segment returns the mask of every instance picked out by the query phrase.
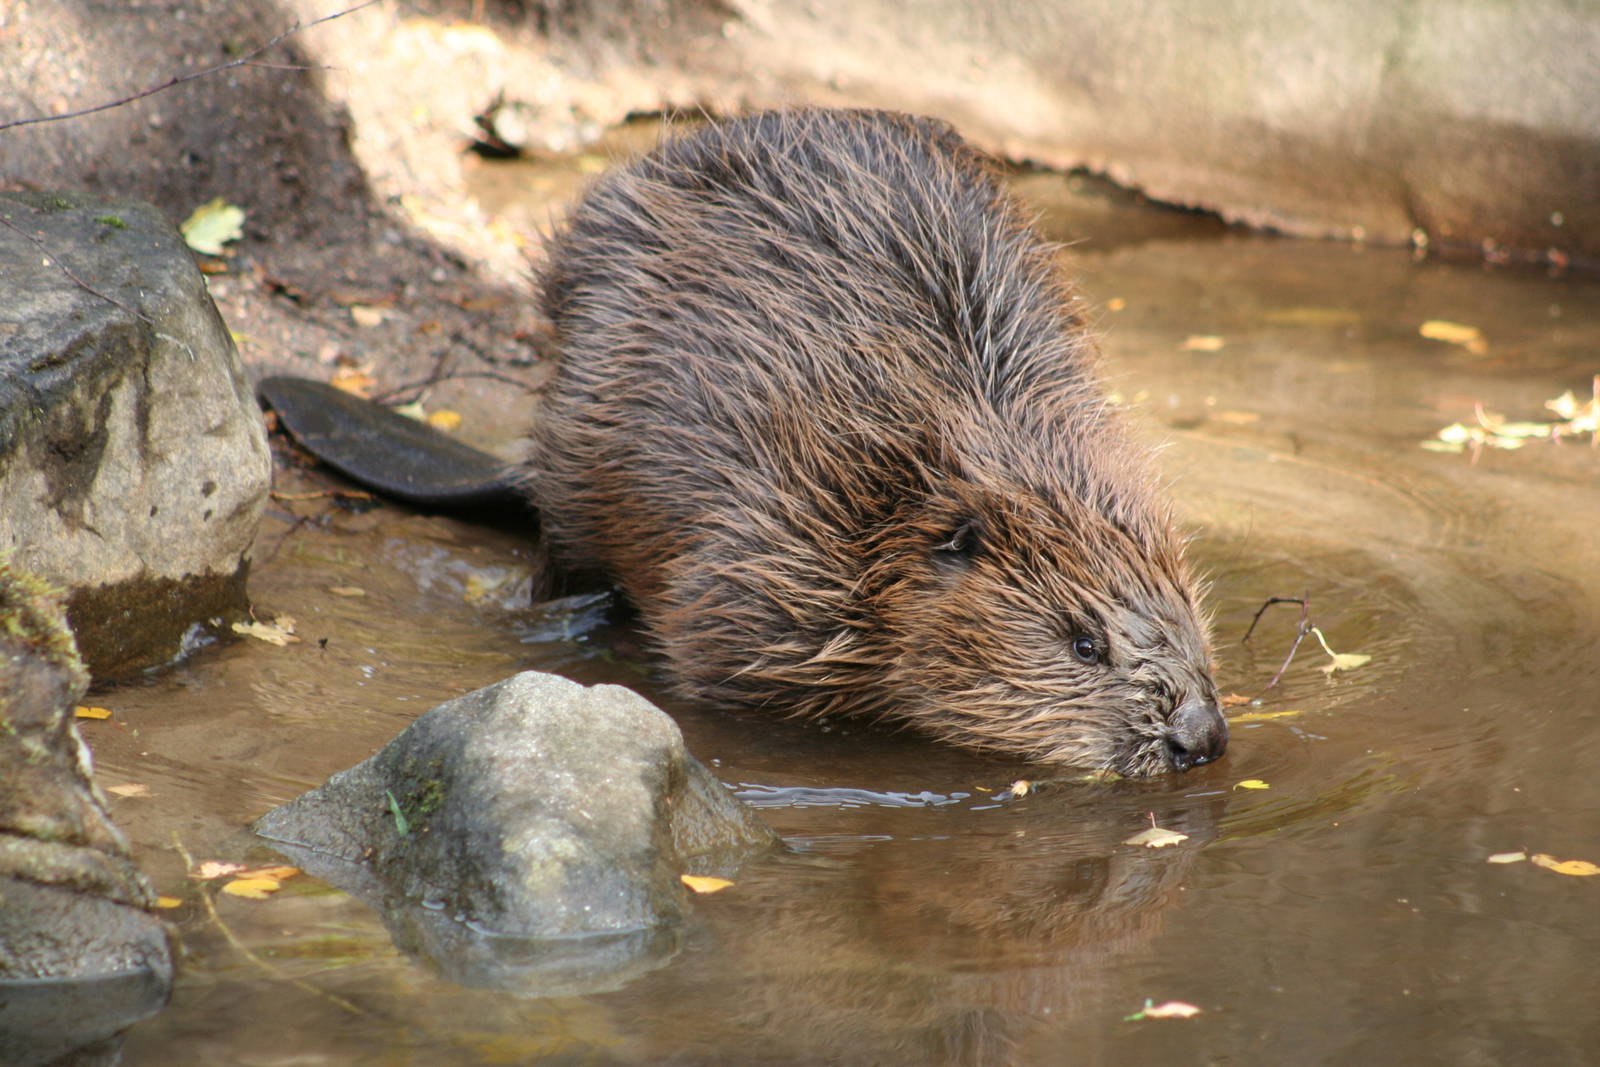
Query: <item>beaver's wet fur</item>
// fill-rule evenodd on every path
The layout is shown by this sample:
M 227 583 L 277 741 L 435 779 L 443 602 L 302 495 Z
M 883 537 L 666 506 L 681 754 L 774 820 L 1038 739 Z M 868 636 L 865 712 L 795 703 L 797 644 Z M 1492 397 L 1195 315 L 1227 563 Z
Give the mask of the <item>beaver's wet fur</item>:
M 1055 249 L 1032 230 L 981 157 L 942 122 L 887 113 L 811 110 L 760 114 L 691 132 L 597 181 L 553 243 L 543 278 L 544 309 L 554 329 L 559 363 L 535 422 L 523 475 L 555 570 L 603 573 L 630 597 L 676 688 L 685 695 L 810 716 L 846 714 L 900 724 L 976 749 L 1142 776 L 1217 759 L 1228 739 L 1212 676 L 1205 614 L 1144 449 L 1130 441 L 1095 375 L 1096 348 L 1055 265 Z

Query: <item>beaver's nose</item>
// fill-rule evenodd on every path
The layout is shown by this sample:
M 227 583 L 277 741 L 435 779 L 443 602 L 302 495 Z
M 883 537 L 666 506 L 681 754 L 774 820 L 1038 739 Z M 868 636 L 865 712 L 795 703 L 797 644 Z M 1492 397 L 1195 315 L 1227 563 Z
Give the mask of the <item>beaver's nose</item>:
M 1219 759 L 1224 752 L 1228 741 L 1228 725 L 1214 701 L 1200 698 L 1190 698 L 1174 710 L 1169 720 L 1170 732 L 1166 740 L 1168 756 L 1174 769 L 1180 772 Z

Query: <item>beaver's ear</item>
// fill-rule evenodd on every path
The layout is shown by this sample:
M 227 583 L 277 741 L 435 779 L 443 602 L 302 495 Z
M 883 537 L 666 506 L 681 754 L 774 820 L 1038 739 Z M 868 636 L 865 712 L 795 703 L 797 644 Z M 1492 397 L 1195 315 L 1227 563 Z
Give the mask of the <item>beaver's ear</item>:
M 981 521 L 975 517 L 968 516 L 955 523 L 933 547 L 932 559 L 935 565 L 952 570 L 965 570 L 982 551 L 984 530 Z

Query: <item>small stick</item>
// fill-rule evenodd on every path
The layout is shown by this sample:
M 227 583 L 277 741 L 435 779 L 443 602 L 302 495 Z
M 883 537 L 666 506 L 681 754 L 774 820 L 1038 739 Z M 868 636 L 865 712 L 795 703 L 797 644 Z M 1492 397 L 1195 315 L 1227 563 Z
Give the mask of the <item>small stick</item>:
M 1297 625 L 1295 637 L 1285 658 L 1273 677 L 1254 699 L 1258 699 L 1278 684 L 1292 662 L 1301 644 L 1307 635 L 1313 631 L 1309 618 L 1309 594 L 1299 598 L 1289 597 L 1269 597 L 1257 611 L 1241 643 L 1247 643 L 1257 624 L 1267 609 L 1276 604 L 1287 603 L 1299 604 L 1301 610 Z

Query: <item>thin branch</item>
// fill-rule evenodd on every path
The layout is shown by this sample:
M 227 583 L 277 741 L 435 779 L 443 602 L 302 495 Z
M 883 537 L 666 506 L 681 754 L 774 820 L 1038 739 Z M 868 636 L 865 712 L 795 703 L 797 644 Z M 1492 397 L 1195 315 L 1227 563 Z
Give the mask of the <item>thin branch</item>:
M 21 236 L 35 246 L 44 257 L 46 262 L 53 264 L 73 283 L 90 294 L 109 303 L 154 329 L 156 323 L 141 311 L 131 307 L 87 282 L 70 269 L 58 254 L 54 253 L 41 238 L 27 232 L 4 216 L 0 216 L 0 224 Z
M 323 23 L 343 17 L 375 4 L 379 0 L 364 0 L 355 6 L 324 16 L 303 24 L 298 22 L 260 46 L 229 61 L 199 70 L 173 76 L 166 81 L 121 98 L 74 111 L 51 115 L 43 115 L 0 123 L 0 132 L 23 126 L 74 119 L 127 104 L 165 91 L 182 84 L 250 64 L 252 60 L 294 35 Z
M 1298 604 L 1301 609 L 1297 625 L 1295 637 L 1284 660 L 1272 678 L 1254 699 L 1258 699 L 1278 684 L 1292 662 L 1302 642 L 1313 630 L 1309 618 L 1309 594 L 1302 597 L 1269 597 L 1257 611 L 1241 642 L 1247 643 L 1261 617 L 1273 605 L 1283 603 Z

